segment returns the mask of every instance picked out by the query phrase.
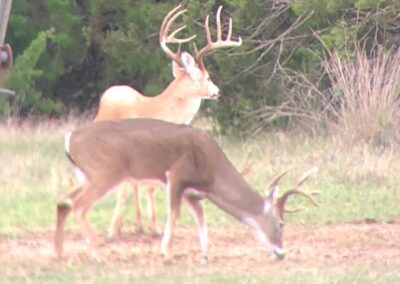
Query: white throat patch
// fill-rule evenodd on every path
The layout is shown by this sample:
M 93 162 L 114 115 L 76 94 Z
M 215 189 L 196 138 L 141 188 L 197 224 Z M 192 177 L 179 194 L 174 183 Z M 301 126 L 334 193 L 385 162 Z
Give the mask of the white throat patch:
M 64 139 L 64 145 L 66 153 L 69 153 L 70 149 L 70 142 L 71 136 L 71 132 L 67 132 L 66 134 L 65 132 Z
M 272 203 L 268 201 L 265 201 L 264 206 L 264 211 L 262 212 L 266 213 L 269 212 L 272 208 Z

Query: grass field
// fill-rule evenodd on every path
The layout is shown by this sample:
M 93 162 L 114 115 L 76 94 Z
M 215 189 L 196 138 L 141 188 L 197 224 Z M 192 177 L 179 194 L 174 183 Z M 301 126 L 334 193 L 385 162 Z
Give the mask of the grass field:
M 306 191 L 320 191 L 319 202 L 321 206 L 316 208 L 300 197 L 293 198 L 288 204 L 292 207 L 303 206 L 307 209 L 287 216 L 287 239 L 296 253 L 289 254 L 288 259 L 280 263 L 273 262 L 261 252 L 261 248 L 242 225 L 209 203 L 205 202 L 210 230 L 210 263 L 203 266 L 192 256 L 186 258 L 181 252 L 179 237 L 174 243 L 174 250 L 178 255 L 176 262 L 169 266 L 163 265 L 157 252 L 159 240 L 152 241 L 150 256 L 143 257 L 116 256 L 116 262 L 98 263 L 87 257 L 87 250 L 71 217 L 68 222 L 69 241 L 81 245 L 70 259 L 60 263 L 50 256 L 41 261 L 40 249 L 46 250 L 45 256 L 50 254 L 55 215 L 55 201 L 69 191 L 73 182 L 63 150 L 63 133 L 75 127 L 76 122 L 44 122 L 38 125 L 0 125 L 0 208 L 0 282 L 27 283 L 116 283 L 224 283 L 309 283 L 389 283 L 400 282 L 400 245 L 396 245 L 395 237 L 400 225 L 400 192 L 398 188 L 400 181 L 400 154 L 398 149 L 375 147 L 361 143 L 349 143 L 342 137 L 312 137 L 293 131 L 288 133 L 277 131 L 247 139 L 235 137 L 217 137 L 218 141 L 231 160 L 240 168 L 248 161 L 253 165 L 246 179 L 261 192 L 270 178 L 287 167 L 293 168 L 282 182 L 281 191 L 289 188 L 304 171 L 312 167 L 318 167 L 319 171 L 302 187 Z M 319 243 L 326 243 L 325 250 L 334 249 L 330 242 L 339 244 L 345 236 L 341 236 L 342 224 L 360 224 L 370 223 L 388 228 L 392 234 L 387 234 L 387 242 L 392 246 L 379 258 L 362 259 L 369 254 L 359 256 L 354 263 L 351 258 L 340 261 L 320 258 L 317 250 Z M 104 236 L 115 202 L 115 193 L 97 204 L 89 214 L 90 220 L 100 235 Z M 183 251 L 187 251 L 197 250 L 196 230 L 190 214 L 184 208 L 179 223 L 182 233 L 192 235 L 187 240 L 182 235 Z M 132 244 L 129 248 L 135 256 L 135 236 L 132 237 L 133 209 L 129 205 L 124 233 Z M 164 194 L 161 189 L 157 193 L 159 220 L 165 220 Z M 319 235 L 315 233 L 309 243 L 299 241 L 296 234 L 307 239 L 307 229 L 324 232 L 329 231 L 319 242 Z M 221 228 L 235 234 L 243 231 L 243 244 L 225 236 Z M 380 245 L 378 227 L 363 227 L 367 232 L 378 234 L 370 243 Z M 357 247 L 358 237 L 349 237 L 347 245 Z M 371 255 L 381 253 L 380 247 L 372 248 Z M 315 261 L 305 259 L 305 255 L 312 257 L 316 255 Z M 362 242 L 369 243 L 367 233 Z M 112 248 L 118 251 L 118 244 L 113 244 Z M 213 251 L 217 258 L 213 263 Z M 146 246 L 147 238 L 141 246 Z M 115 251 L 105 253 L 114 255 Z M 226 253 L 226 264 L 223 259 Z M 384 258 L 390 256 L 390 261 Z

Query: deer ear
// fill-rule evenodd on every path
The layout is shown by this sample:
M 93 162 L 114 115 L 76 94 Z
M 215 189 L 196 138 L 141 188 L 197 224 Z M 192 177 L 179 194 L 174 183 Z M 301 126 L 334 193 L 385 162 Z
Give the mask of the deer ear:
M 172 73 L 174 77 L 175 78 L 179 77 L 181 74 L 185 72 L 185 70 L 178 64 L 174 61 L 172 59 Z
M 184 69 L 194 82 L 196 80 L 200 77 L 200 71 L 196 65 L 195 59 L 187 52 L 182 52 L 181 57 Z
M 271 187 L 271 190 L 267 197 L 265 198 L 264 205 L 264 213 L 268 212 L 272 208 L 275 203 L 275 201 L 277 197 L 279 189 L 278 185 L 275 185 Z

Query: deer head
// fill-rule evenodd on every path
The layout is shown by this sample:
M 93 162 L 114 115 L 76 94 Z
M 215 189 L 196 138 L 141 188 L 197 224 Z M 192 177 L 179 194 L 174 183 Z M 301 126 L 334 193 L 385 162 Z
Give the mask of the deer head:
M 287 191 L 279 197 L 277 197 L 278 193 L 278 186 L 280 179 L 288 172 L 288 168 L 279 174 L 270 182 L 268 187 L 270 191 L 264 203 L 264 209 L 262 213 L 251 218 L 244 219 L 244 221 L 254 229 L 255 229 L 256 235 L 259 240 L 268 251 L 280 259 L 284 258 L 284 253 L 282 241 L 282 237 L 285 212 L 295 212 L 301 209 L 296 209 L 288 210 L 284 208 L 289 196 L 297 194 L 307 197 L 315 206 L 319 206 L 312 195 L 320 194 L 318 192 L 306 193 L 298 189 L 308 178 L 312 173 L 316 172 L 317 168 L 312 168 L 303 174 L 298 180 L 293 188 Z
M 185 25 L 178 28 L 168 35 L 170 27 L 174 21 L 178 17 L 187 11 L 179 5 L 168 13 L 162 23 L 160 30 L 160 43 L 161 47 L 173 63 L 173 74 L 176 80 L 178 80 L 181 85 L 183 80 L 187 80 L 187 88 L 197 90 L 198 96 L 204 98 L 216 99 L 219 95 L 220 90 L 211 79 L 203 61 L 204 56 L 211 53 L 219 48 L 240 46 L 242 43 L 240 36 L 237 41 L 232 40 L 232 19 L 229 20 L 229 30 L 226 39 L 222 39 L 221 15 L 222 5 L 218 9 L 216 18 L 217 22 L 217 40 L 213 43 L 209 25 L 209 16 L 207 16 L 205 23 L 205 27 L 207 39 L 207 44 L 199 51 L 195 44 L 194 46 L 196 55 L 195 58 L 187 52 L 181 52 L 180 48 L 180 44 L 188 42 L 195 38 L 196 35 L 186 38 L 180 39 L 175 37 L 175 35 L 186 27 Z M 178 43 L 179 45 L 177 52 L 173 52 L 167 45 L 167 43 Z

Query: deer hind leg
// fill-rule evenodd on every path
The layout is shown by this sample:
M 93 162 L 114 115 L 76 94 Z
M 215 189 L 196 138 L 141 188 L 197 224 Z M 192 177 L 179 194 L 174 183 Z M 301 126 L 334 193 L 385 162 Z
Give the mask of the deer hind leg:
M 167 185 L 167 219 L 162 239 L 161 244 L 161 253 L 166 261 L 170 261 L 172 257 L 170 248 L 173 232 L 175 227 L 176 221 L 179 216 L 181 202 L 182 196 L 182 190 L 180 186 L 176 184 L 170 183 L 170 180 Z
M 198 230 L 200 246 L 202 257 L 205 261 L 209 260 L 208 259 L 208 250 L 207 252 L 208 244 L 208 231 L 207 226 L 205 222 L 204 210 L 201 204 L 201 199 L 187 195 L 184 195 L 184 200 L 185 202 L 188 206 L 192 213 L 195 218 L 196 223 L 198 227 Z
M 107 238 L 109 240 L 113 240 L 120 237 L 121 230 L 123 221 L 122 222 L 123 218 L 124 209 L 126 205 L 128 198 L 130 188 L 125 184 L 121 184 L 118 189 L 117 192 L 117 201 L 116 206 L 114 210 L 112 220 L 108 229 L 108 233 Z
M 135 232 L 137 233 L 141 233 L 144 231 L 143 226 L 141 210 L 140 194 L 138 186 L 137 185 L 133 188 L 134 196 L 135 215 Z
M 116 183 L 109 183 L 111 182 L 97 180 L 96 185 L 92 183 L 87 184 L 71 201 L 72 206 L 72 210 L 75 216 L 76 221 L 79 226 L 82 233 L 86 241 L 90 246 L 92 250 L 92 255 L 97 259 L 99 259 L 97 251 L 97 247 L 98 243 L 91 229 L 88 221 L 86 216 L 88 211 L 94 203 L 95 203 L 109 191 Z

